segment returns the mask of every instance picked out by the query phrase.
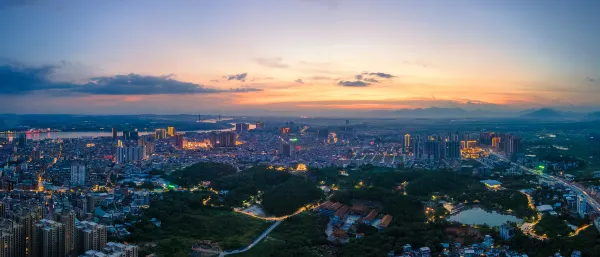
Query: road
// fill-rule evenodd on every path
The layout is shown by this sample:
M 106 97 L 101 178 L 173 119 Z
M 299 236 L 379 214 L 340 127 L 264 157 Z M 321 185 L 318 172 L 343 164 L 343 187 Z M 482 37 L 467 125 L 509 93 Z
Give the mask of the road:
M 516 165 L 532 174 L 537 175 L 550 180 L 555 181 L 569 188 L 579 195 L 583 195 L 588 203 L 595 211 L 600 213 L 600 203 L 590 195 L 586 191 L 579 187 L 575 184 L 572 184 L 557 177 L 547 174 L 541 173 L 517 163 L 511 161 L 496 153 L 490 151 L 487 153 L 494 155 L 503 160 L 510 162 L 515 165 Z
M 282 223 L 283 220 L 278 220 L 266 230 L 256 239 L 250 244 L 244 248 L 243 249 L 228 251 L 221 252 L 219 256 L 221 257 L 223 256 L 241 253 L 248 251 L 256 245 L 275 229 L 278 225 Z

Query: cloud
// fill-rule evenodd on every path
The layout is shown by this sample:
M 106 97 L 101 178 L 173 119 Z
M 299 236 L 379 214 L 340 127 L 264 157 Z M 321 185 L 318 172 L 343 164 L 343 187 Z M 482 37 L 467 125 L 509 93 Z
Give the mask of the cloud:
M 390 79 L 394 77 L 393 75 L 385 73 L 379 72 L 362 72 L 362 73 L 354 76 L 355 81 L 343 81 L 343 80 L 338 82 L 338 85 L 342 86 L 351 87 L 366 87 L 372 84 L 380 83 L 381 81 L 376 78 Z
M 302 84 L 304 84 L 303 80 L 302 79 L 298 79 L 294 81 L 294 82 Z
M 394 76 L 390 74 L 379 72 L 373 72 L 371 73 L 365 73 L 363 74 L 376 76 L 378 77 L 383 78 L 393 78 Z
M 282 58 L 257 58 L 253 60 L 255 61 L 255 62 L 263 66 L 271 68 L 287 68 L 290 66 L 282 62 Z
M 226 89 L 208 88 L 198 84 L 176 80 L 173 75 L 156 76 L 135 74 L 95 77 L 87 79 L 87 82 L 83 83 L 60 82 L 52 80 L 53 74 L 63 67 L 50 65 L 35 67 L 27 66 L 20 64 L 5 64 L 0 66 L 0 95 L 22 95 L 36 92 L 57 93 L 65 95 L 74 94 L 72 93 L 95 95 L 147 95 L 170 94 L 205 94 L 235 92 L 235 93 L 246 92 L 263 91 L 261 89 L 251 88 L 238 88 Z M 246 77 L 246 73 L 235 75 L 235 79 L 242 79 Z
M 339 80 L 338 85 L 346 87 L 366 87 L 370 85 L 370 83 L 365 82 L 357 80 L 355 81 L 340 81 Z
M 223 77 L 227 79 L 228 80 L 234 80 L 245 81 L 246 77 L 247 77 L 247 73 L 240 73 L 242 74 L 228 75 Z
M 32 67 L 24 66 L 20 64 L 10 65 L 5 64 L 0 66 L 0 94 L 25 94 L 36 91 L 63 89 L 69 89 L 75 87 L 76 85 L 69 83 L 54 82 L 50 80 L 55 71 L 61 67 L 51 65 Z
M 204 86 L 188 82 L 182 82 L 174 79 L 172 75 L 160 76 L 146 76 L 132 73 L 128 75 L 124 75 L 108 76 L 91 78 L 91 82 L 77 87 L 75 92 L 90 94 L 113 95 L 143 95 L 166 94 L 187 94 L 210 93 L 217 93 L 223 90 L 211 88 L 205 88 Z
M 593 83 L 595 83 L 596 80 L 594 78 L 588 77 L 586 78 L 586 82 Z

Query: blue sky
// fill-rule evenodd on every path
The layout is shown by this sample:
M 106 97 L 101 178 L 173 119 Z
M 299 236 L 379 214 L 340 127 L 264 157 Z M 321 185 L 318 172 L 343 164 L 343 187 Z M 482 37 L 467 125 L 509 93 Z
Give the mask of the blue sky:
M 7 112 L 44 113 L 65 113 L 73 110 L 70 106 L 77 105 L 80 113 L 110 113 L 125 110 L 132 113 L 171 113 L 209 111 L 256 114 L 278 110 L 301 114 L 411 108 L 435 106 L 510 110 L 524 108 L 553 107 L 564 109 L 595 110 L 600 99 L 600 32 L 600 1 L 512 1 L 338 1 L 334 0 L 244 1 L 90 1 L 8 0 L 0 4 L 0 37 L 10 40 L 0 40 L 0 101 Z M 384 78 L 369 74 L 379 73 L 390 74 Z M 244 79 L 227 79 L 245 73 Z M 14 80 L 29 76 L 35 79 Z

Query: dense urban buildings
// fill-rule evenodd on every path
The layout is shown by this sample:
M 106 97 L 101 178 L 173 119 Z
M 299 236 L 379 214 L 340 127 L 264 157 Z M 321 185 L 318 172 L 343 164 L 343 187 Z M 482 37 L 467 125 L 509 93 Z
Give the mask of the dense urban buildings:
M 230 165 L 236 173 L 242 174 L 251 168 L 265 165 L 275 171 L 308 178 L 321 169 L 331 169 L 337 178 L 352 176 L 352 172 L 366 172 L 370 169 L 389 171 L 398 169 L 424 173 L 451 172 L 483 181 L 486 189 L 491 192 L 503 192 L 503 186 L 498 177 L 490 178 L 499 174 L 505 177 L 522 176 L 528 168 L 566 170 L 578 164 L 572 162 L 526 161 L 533 157 L 524 154 L 521 139 L 524 134 L 501 132 L 418 130 L 400 130 L 395 127 L 369 128 L 361 124 L 351 125 L 342 120 L 340 125 L 313 125 L 297 121 L 271 121 L 267 127 L 261 120 L 253 130 L 249 128 L 250 121 L 232 123 L 231 129 L 208 132 L 187 132 L 168 128 L 146 129 L 134 136 L 135 128 L 124 129 L 127 133 L 115 141 L 109 132 L 105 136 L 38 140 L 26 140 L 25 147 L 8 147 L 0 149 L 1 153 L 11 161 L 3 164 L 0 179 L 0 213 L 3 218 L 1 229 L 4 246 L 8 244 L 14 253 L 29 253 L 33 256 L 135 256 L 138 251 L 136 246 L 115 242 L 108 242 L 110 236 L 124 242 L 135 232 L 134 224 L 123 220 L 135 220 L 144 215 L 144 211 L 171 191 L 205 191 L 220 200 L 227 199 L 229 190 L 216 190 L 210 187 L 214 181 L 202 181 L 197 185 L 182 187 L 168 180 L 166 173 L 184 169 L 198 163 L 216 163 Z M 366 236 L 354 230 L 361 223 L 382 232 L 394 227 L 399 218 L 396 214 L 386 213 L 382 206 L 341 203 L 326 210 L 311 206 L 329 219 L 333 230 L 327 236 L 328 241 L 344 244 L 351 244 L 350 236 L 359 240 Z M 600 220 L 595 217 L 594 202 L 582 192 L 567 191 L 564 202 L 578 219 L 590 219 L 600 227 Z M 372 182 L 354 181 L 355 185 L 331 184 L 324 179 L 316 182 L 320 191 L 335 195 L 340 186 L 349 186 L 357 190 L 372 187 Z M 506 248 L 491 248 L 493 238 L 482 238 L 486 246 L 448 246 L 448 252 L 506 250 Z M 499 230 L 498 238 L 511 239 L 517 231 L 530 231 L 522 228 L 506 227 Z M 407 248 L 406 254 L 438 253 L 438 248 L 431 245 L 420 246 L 415 250 Z M 406 192 L 407 183 L 393 183 L 394 192 Z M 258 194 L 254 199 L 234 208 L 242 208 L 261 203 Z M 544 213 L 558 212 L 557 207 L 540 205 L 539 210 Z M 155 227 L 161 226 L 161 221 L 150 217 L 148 221 Z M 8 143 L 16 146 L 21 145 L 17 136 Z M 515 159 L 521 164 L 511 163 L 503 158 Z M 444 198 L 445 204 L 451 204 L 461 205 Z M 600 190 L 592 188 L 595 196 Z M 426 212 L 432 209 L 427 202 Z M 370 174 L 362 180 L 373 178 Z

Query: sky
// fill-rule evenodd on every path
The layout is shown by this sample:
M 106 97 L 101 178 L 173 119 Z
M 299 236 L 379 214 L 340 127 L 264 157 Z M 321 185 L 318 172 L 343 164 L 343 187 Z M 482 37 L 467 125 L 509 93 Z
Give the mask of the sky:
M 137 114 L 220 113 L 230 115 L 350 115 L 378 110 L 390 110 L 435 107 L 509 111 L 546 107 L 577 111 L 600 111 L 600 1 L 588 0 L 502 0 L 496 1 L 448 0 L 241 0 L 199 1 L 177 0 L 119 0 L 87 1 L 65 0 L 0 0 L 0 113 Z

